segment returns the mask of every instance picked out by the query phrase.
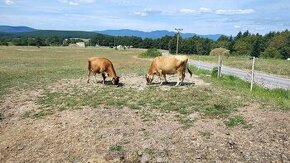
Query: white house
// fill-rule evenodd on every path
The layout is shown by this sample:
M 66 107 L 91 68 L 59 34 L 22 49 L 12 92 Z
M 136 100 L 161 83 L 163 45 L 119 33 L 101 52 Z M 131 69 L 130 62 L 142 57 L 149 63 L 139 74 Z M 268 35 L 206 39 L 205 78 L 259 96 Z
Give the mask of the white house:
M 80 47 L 85 47 L 85 42 L 77 42 L 76 44 Z

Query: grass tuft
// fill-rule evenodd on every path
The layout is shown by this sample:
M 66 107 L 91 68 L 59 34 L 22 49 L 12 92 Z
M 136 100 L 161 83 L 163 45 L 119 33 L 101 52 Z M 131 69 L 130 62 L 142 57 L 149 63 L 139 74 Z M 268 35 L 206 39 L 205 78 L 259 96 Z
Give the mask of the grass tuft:
M 233 127 L 241 125 L 243 128 L 249 128 L 252 126 L 248 124 L 247 123 L 242 116 L 233 116 L 235 117 L 231 117 L 226 121 L 224 122 L 227 127 Z
M 207 139 L 210 139 L 211 135 L 213 135 L 211 132 L 207 131 L 199 131 L 199 134 Z
M 110 151 L 117 152 L 119 152 L 123 150 L 122 147 L 122 146 L 115 144 L 117 145 L 113 145 L 110 147 Z
M 205 109 L 204 113 L 209 116 L 224 117 L 226 116 L 233 111 L 232 109 L 228 108 L 228 107 L 221 104 L 214 104 L 214 105 L 209 107 Z

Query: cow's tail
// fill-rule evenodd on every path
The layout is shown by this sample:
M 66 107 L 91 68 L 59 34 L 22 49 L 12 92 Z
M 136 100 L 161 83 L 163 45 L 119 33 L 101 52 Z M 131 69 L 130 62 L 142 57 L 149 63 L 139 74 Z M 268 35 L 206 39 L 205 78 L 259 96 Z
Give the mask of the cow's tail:
M 190 75 L 190 77 L 192 77 L 192 73 L 190 69 L 188 67 L 188 57 L 185 63 L 185 65 Z
M 190 77 L 192 77 L 192 73 L 190 69 L 187 67 L 187 69 L 190 75 Z
M 88 71 L 91 71 L 91 62 L 92 61 L 88 60 Z
M 188 67 L 186 64 L 186 66 L 187 70 L 190 75 L 190 77 L 192 77 L 192 73 Z M 188 63 L 187 62 L 187 64 L 188 64 Z

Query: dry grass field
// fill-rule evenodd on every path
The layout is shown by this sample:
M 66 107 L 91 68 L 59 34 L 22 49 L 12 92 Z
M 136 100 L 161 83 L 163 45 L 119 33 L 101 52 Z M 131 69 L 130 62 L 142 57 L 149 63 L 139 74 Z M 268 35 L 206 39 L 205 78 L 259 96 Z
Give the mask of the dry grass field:
M 290 162 L 290 95 L 289 91 L 277 90 L 264 90 L 258 87 L 253 94 L 249 93 L 247 83 L 231 77 L 226 77 L 222 80 L 212 79 L 210 73 L 201 71 L 190 66 L 194 73 L 192 78 L 186 73 L 185 84 L 179 87 L 175 87 L 177 76 L 168 77 L 169 83 L 160 86 L 156 78 L 153 85 L 146 85 L 144 76 L 150 64 L 150 59 L 141 59 L 136 56 L 142 52 L 136 49 L 117 50 L 102 48 L 46 47 L 0 47 L 0 162 L 216 162 Z M 87 58 L 92 56 L 101 56 L 111 59 L 114 65 L 121 82 L 119 87 L 113 86 L 109 80 L 106 85 L 100 84 L 101 76 L 97 75 L 97 82 L 86 83 L 87 75 Z

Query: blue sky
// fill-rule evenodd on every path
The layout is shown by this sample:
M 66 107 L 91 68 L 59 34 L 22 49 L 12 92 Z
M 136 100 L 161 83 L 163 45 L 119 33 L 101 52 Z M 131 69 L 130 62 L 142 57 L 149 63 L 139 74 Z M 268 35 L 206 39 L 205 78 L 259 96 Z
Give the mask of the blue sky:
M 82 30 L 86 31 L 114 29 L 130 29 L 147 31 L 160 30 L 165 30 L 174 31 L 175 28 L 182 28 L 183 32 L 187 32 L 201 34 L 219 34 L 234 35 L 238 32 L 248 30 L 252 33 L 259 33 L 264 34 L 270 31 L 278 31 L 290 29 L 290 0 L 176 0 L 101 0 L 14 0 L 0 0 L 0 25 L 29 26 L 38 29 L 73 30 Z

